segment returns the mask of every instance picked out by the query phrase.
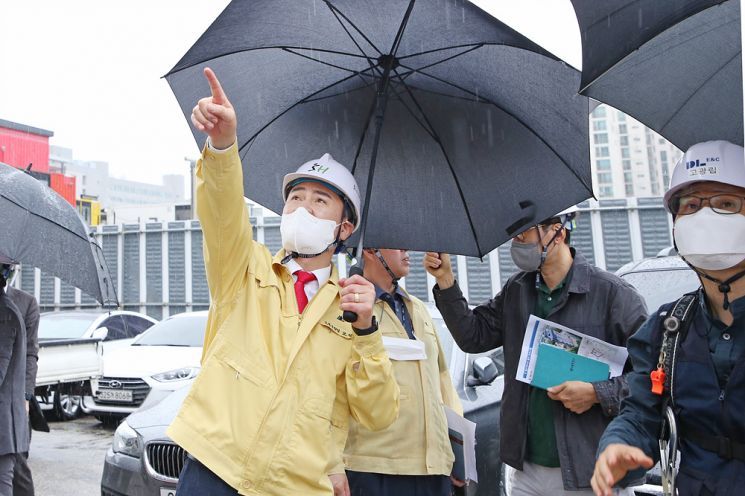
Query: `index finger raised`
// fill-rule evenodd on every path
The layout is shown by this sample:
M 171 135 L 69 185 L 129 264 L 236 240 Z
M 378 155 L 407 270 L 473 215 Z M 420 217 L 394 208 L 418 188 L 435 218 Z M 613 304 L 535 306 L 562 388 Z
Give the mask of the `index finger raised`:
M 208 81 L 212 95 L 213 103 L 218 104 L 222 104 L 227 101 L 227 97 L 216 75 L 213 70 L 208 67 L 204 69 L 204 74 Z

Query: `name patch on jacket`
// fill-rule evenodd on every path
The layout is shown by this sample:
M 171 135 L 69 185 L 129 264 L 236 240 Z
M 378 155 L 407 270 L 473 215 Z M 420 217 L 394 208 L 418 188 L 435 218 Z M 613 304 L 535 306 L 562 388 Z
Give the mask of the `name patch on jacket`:
M 352 331 L 350 330 L 343 329 L 337 325 L 328 320 L 323 320 L 322 325 L 329 329 L 329 330 L 346 339 L 352 339 Z

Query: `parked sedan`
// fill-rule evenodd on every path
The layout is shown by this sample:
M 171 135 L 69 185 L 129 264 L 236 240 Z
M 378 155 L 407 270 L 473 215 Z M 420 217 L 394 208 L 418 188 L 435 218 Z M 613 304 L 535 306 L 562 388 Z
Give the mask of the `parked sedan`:
M 86 412 L 95 415 L 99 420 L 115 422 L 140 408 L 147 408 L 157 403 L 173 391 L 192 383 L 199 370 L 207 318 L 207 311 L 179 314 L 158 323 L 133 341 L 131 345 L 103 355 L 103 378 L 90 380 L 92 395 L 84 398 L 83 407 Z
M 165 435 L 165 430 L 175 416 L 189 389 L 183 388 L 176 391 L 153 407 L 136 411 L 120 424 L 114 436 L 113 443 L 106 456 L 101 485 L 102 496 L 169 496 L 174 494 L 178 476 L 186 458 L 186 453 Z M 462 401 L 466 418 L 477 423 L 476 438 L 476 461 L 479 478 L 479 484 L 470 483 L 466 490 L 468 496 L 500 495 L 499 422 L 499 411 L 504 384 L 503 377 L 504 364 L 501 348 L 490 352 L 474 355 L 465 354 L 456 346 L 439 313 L 433 304 L 428 307 L 438 330 L 449 365 L 452 379 Z
M 103 353 L 130 344 L 134 338 L 155 324 L 157 320 L 140 313 L 116 310 L 80 310 L 43 313 L 40 317 L 38 333 L 40 347 L 58 347 L 67 342 L 71 343 L 83 340 L 100 339 Z M 81 410 L 81 398 L 78 385 L 62 384 L 36 388 L 43 409 L 50 410 L 60 420 L 69 420 L 77 417 Z M 40 353 L 40 376 L 43 375 L 43 353 Z

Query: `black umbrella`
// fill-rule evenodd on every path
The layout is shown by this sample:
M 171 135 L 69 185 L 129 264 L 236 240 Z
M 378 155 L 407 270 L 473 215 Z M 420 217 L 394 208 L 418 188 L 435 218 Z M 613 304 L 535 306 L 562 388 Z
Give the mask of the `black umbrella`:
M 659 133 L 683 150 L 698 142 L 715 139 L 724 139 L 743 145 L 743 103 L 740 8 L 738 0 L 572 0 L 578 18 L 582 39 L 583 62 L 581 93 L 611 105 L 631 115 Z
M 47 186 L 19 169 L 0 163 L 0 225 L 4 226 L 0 240 L 0 261 L 22 264 L 37 267 L 84 291 L 105 306 L 119 306 L 116 294 L 103 253 L 75 208 Z
M 306 161 L 328 152 L 351 169 L 365 194 L 364 237 L 366 246 L 434 250 L 482 257 L 520 230 L 592 195 L 587 132 L 588 100 L 576 93 L 580 73 L 469 2 L 446 0 L 400 0 L 352 1 L 293 0 L 233 1 L 228 6 L 166 77 L 187 119 L 195 102 L 210 92 L 201 72 L 207 65 L 216 72 L 239 117 L 238 142 L 245 173 L 245 196 L 277 212 L 282 211 L 281 177 Z M 192 127 L 196 141 L 202 142 L 204 135 Z

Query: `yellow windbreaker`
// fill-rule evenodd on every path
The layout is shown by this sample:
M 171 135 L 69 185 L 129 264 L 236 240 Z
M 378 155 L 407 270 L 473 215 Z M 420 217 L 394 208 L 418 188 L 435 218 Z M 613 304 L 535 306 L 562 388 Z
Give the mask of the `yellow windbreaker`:
M 406 303 L 417 339 L 424 342 L 427 359 L 419 361 L 392 361 L 395 376 L 400 388 L 400 409 L 398 419 L 386 429 L 374 433 L 356 421 L 351 422 L 343 458 L 346 468 L 353 471 L 405 475 L 450 475 L 454 458 L 451 447 L 443 404 L 462 414 L 462 406 L 452 383 L 447 366 L 448 357 L 444 356 L 434 324 L 425 305 L 417 298 L 410 296 Z M 380 329 L 385 336 L 408 339 L 407 334 L 402 324 L 388 304 L 378 299 L 374 312 L 379 322 Z
M 243 198 L 243 176 L 236 145 L 221 154 L 206 147 L 197 166 L 197 209 L 203 230 L 205 264 L 212 301 L 207 325 L 201 371 L 167 433 L 172 439 L 242 495 L 329 495 L 333 492 L 328 479 L 338 440 L 347 430 L 350 416 L 370 429 L 383 429 L 397 418 L 399 390 L 379 332 L 359 337 L 341 317 L 337 269 L 299 316 L 292 277 L 281 263 L 282 251 L 273 259 L 266 247 L 252 240 L 252 229 Z

